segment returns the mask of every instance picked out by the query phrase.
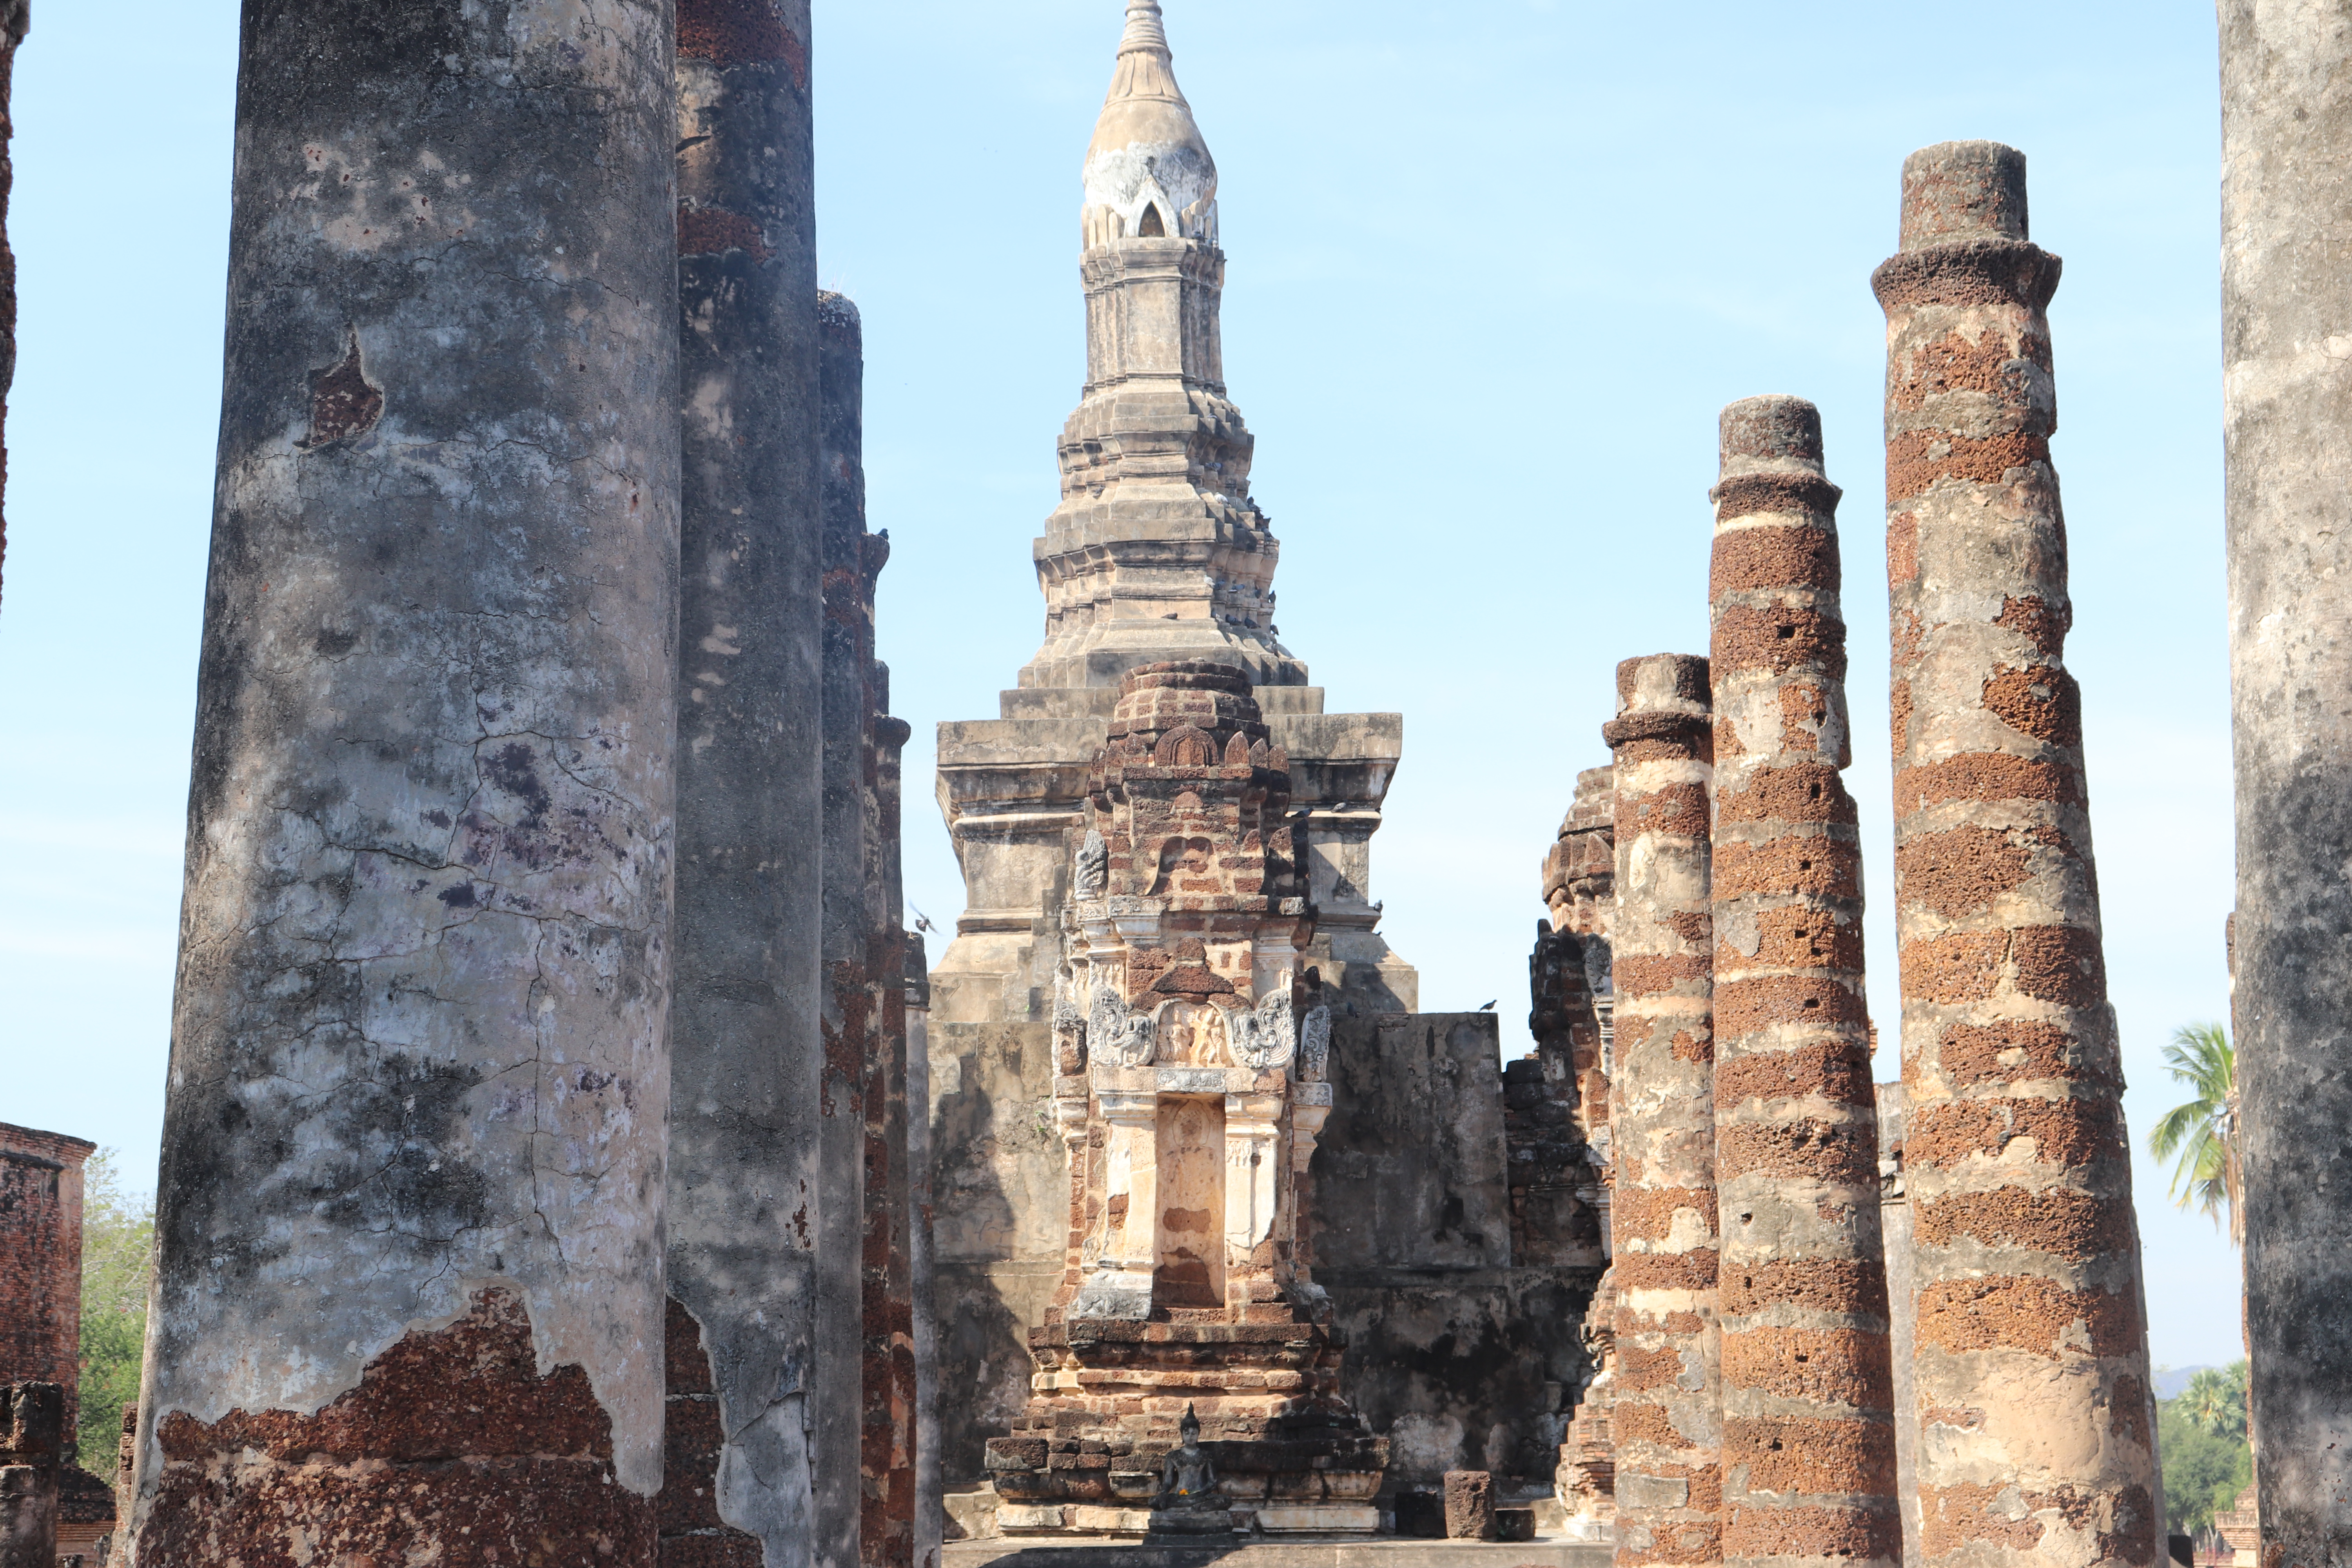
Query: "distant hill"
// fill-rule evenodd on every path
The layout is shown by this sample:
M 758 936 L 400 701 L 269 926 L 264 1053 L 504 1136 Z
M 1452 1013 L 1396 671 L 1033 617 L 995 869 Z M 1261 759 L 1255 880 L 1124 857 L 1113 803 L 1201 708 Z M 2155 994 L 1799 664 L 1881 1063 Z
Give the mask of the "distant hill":
M 2156 1396 L 2160 1402 L 2179 1396 L 2192 1377 L 2199 1372 L 2210 1369 L 2204 1366 L 2158 1369 L 2153 1375 Z

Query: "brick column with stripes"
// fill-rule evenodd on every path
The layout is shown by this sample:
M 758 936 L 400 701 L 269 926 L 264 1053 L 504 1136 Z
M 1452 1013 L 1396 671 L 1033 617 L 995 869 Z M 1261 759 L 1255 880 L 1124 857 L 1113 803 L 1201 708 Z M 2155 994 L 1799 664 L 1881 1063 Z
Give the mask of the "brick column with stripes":
M 1715 984 L 1717 1166 L 1723 1237 L 1719 1290 L 1724 1398 L 1725 1562 L 1737 1564 L 1837 1556 L 1853 1568 L 1900 1560 L 1886 1305 L 1878 1207 L 1875 1121 L 1864 981 L 1860 851 L 1854 805 L 1840 774 L 1850 760 L 1834 510 L 1841 492 L 1824 476 L 1819 413 L 1801 398 L 1748 398 L 1725 408 L 1710 585 L 1716 793 L 1712 884 Z
M 2028 240 L 2024 157 L 1988 141 L 1925 148 L 1904 163 L 1901 248 L 1873 278 L 1889 322 L 1885 421 L 1897 905 L 1907 1117 L 1905 1175 L 1913 1204 L 1922 1551 L 1927 1561 L 1976 1565 L 2149 1563 L 2159 1549 L 2142 1289 L 2115 1019 L 2106 997 L 2076 687 L 2061 657 L 2071 616 L 2059 483 L 2048 454 L 2055 411 L 2047 307 L 2061 263 Z
M 1720 1563 L 1722 1530 L 1720 1346 L 1716 1320 L 1717 1255 L 1712 1019 L 1712 917 L 1709 900 L 1711 748 L 1708 661 L 1693 656 L 1659 655 L 1622 662 L 1617 672 L 1619 715 L 1602 731 L 1614 754 L 1615 1190 L 1611 1219 L 1616 1285 L 1615 1554 L 1621 1568 Z

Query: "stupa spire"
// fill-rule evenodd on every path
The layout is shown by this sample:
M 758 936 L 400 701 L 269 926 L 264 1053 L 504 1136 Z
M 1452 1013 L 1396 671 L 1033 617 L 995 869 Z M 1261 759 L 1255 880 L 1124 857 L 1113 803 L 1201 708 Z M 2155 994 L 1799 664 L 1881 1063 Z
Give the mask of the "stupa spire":
M 1160 6 L 1156 0 L 1129 0 L 1127 9 L 1127 25 L 1118 50 L 1121 58 L 1139 50 L 1157 53 L 1164 64 L 1171 58 L 1164 29 Z M 1116 85 L 1112 96 L 1118 96 Z
M 1129 0 L 1113 77 L 1084 165 L 1083 243 L 1088 249 L 1126 237 L 1182 237 L 1215 243 L 1216 167 L 1175 76 L 1158 0 Z

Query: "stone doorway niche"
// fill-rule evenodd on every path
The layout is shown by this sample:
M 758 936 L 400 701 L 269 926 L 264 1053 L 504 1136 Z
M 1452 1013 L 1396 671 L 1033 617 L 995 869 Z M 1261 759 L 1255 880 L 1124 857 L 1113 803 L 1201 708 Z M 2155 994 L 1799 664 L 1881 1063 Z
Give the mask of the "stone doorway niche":
M 1152 1300 L 1156 1308 L 1222 1308 L 1224 1304 L 1224 1215 L 1225 1117 L 1223 1097 L 1166 1096 L 1158 1099 L 1156 1135 L 1158 1215 Z

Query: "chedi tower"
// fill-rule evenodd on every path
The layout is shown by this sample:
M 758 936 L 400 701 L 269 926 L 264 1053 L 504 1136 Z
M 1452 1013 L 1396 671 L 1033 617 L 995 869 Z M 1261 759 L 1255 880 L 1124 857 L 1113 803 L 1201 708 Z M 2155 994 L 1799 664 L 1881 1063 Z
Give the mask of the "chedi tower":
M 1167 660 L 1210 661 L 1244 674 L 1270 744 L 1286 753 L 1302 889 L 1318 912 L 1306 947 L 1286 961 L 1303 979 L 1311 969 L 1339 1017 L 1413 1011 L 1418 979 L 1378 935 L 1368 847 L 1402 747 L 1397 714 L 1327 715 L 1305 664 L 1277 640 L 1272 580 L 1279 548 L 1247 487 L 1254 441 L 1223 385 L 1218 318 L 1225 260 L 1217 242 L 1217 169 L 1179 86 L 1156 0 L 1132 0 L 1108 95 L 1084 162 L 1081 275 L 1087 304 L 1088 379 L 1058 444 L 1063 495 L 1033 551 L 1046 604 L 1045 638 L 993 718 L 940 726 L 938 796 L 966 880 L 967 908 L 933 974 L 930 1044 L 939 1169 L 936 1235 L 942 1385 L 971 1391 L 941 1414 L 942 1464 L 950 1486 L 983 1479 L 983 1437 L 1005 1430 L 1028 1400 L 1032 1368 L 1026 1340 L 1064 1283 L 1068 1186 L 1062 1141 L 1038 1123 L 1034 1106 L 1053 1092 L 1053 1001 L 1070 964 L 1061 913 L 1069 896 L 1072 835 L 1084 832 L 1088 770 L 1104 746 L 1128 672 Z

